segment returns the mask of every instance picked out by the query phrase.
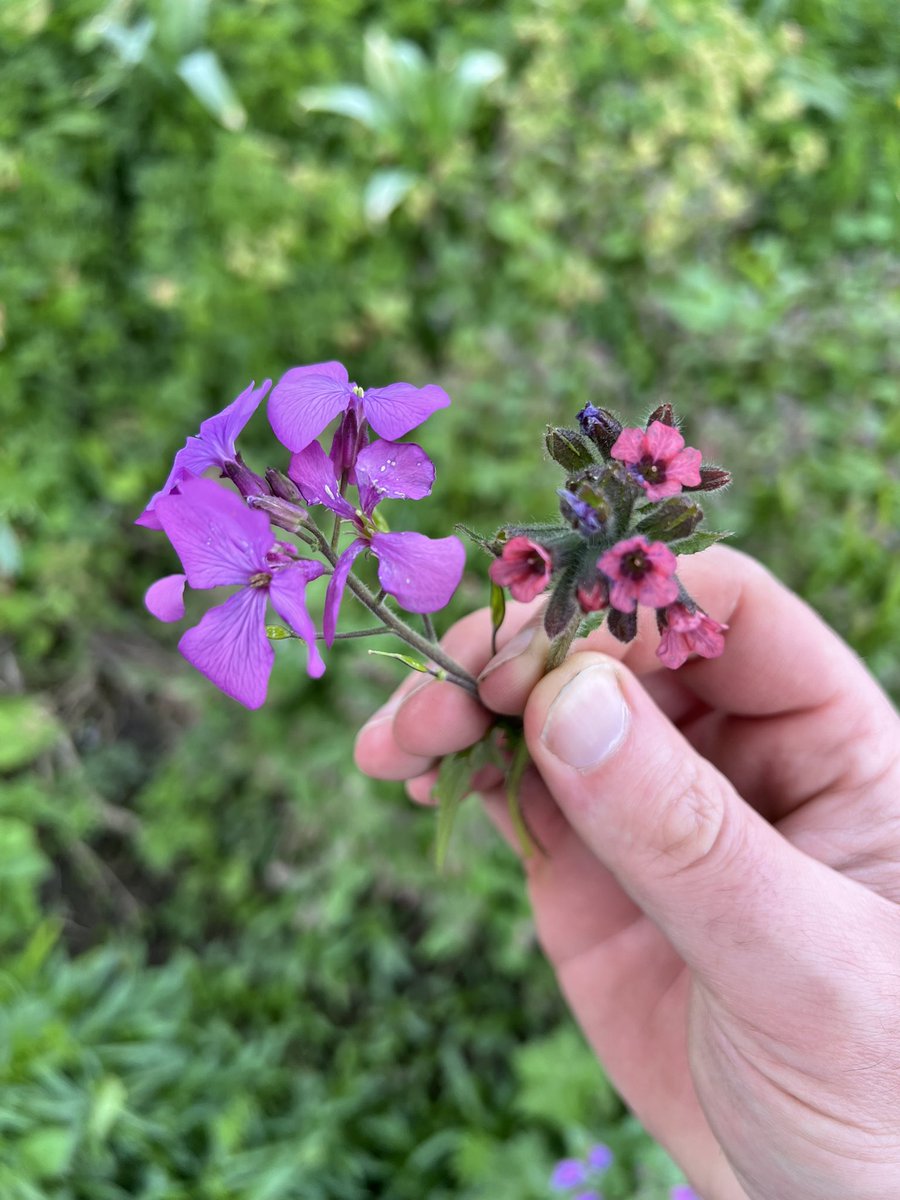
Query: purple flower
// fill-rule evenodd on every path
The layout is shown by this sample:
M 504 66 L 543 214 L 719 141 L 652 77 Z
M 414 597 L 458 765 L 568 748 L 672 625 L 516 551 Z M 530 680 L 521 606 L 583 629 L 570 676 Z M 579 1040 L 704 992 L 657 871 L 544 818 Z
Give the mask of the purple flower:
M 216 466 L 224 472 L 228 463 L 243 466 L 235 447 L 236 438 L 240 434 L 271 386 L 271 380 L 267 380 L 257 389 L 253 383 L 222 411 L 201 423 L 198 434 L 188 437 L 185 446 L 177 452 L 167 480 L 163 488 L 152 497 L 144 511 L 136 520 L 136 524 L 153 529 L 162 528 L 155 510 L 160 499 L 168 495 L 188 476 L 201 476 L 208 468 Z M 266 489 L 260 480 L 260 492 Z
M 419 445 L 379 440 L 361 450 L 354 466 L 360 504 L 357 510 L 342 496 L 333 461 L 316 441 L 292 456 L 289 474 L 308 504 L 322 504 L 354 525 L 358 536 L 340 555 L 326 593 L 323 631 L 327 645 L 333 642 L 341 599 L 353 561 L 363 550 L 370 549 L 379 560 L 378 575 L 381 586 L 410 612 L 429 613 L 445 607 L 458 584 L 464 567 L 465 551 L 458 538 L 431 539 L 415 532 L 381 533 L 371 518 L 375 508 L 382 498 L 422 499 L 430 493 L 434 478 L 434 466 Z
M 565 1159 L 558 1162 L 551 1176 L 550 1185 L 554 1190 L 564 1190 L 581 1185 L 587 1182 L 587 1173 L 584 1163 L 577 1159 Z
M 670 1200 L 700 1200 L 698 1194 L 690 1187 L 686 1185 L 679 1185 L 672 1188 L 670 1192 Z
M 269 400 L 268 413 L 273 430 L 280 441 L 294 452 L 301 452 L 322 433 L 332 419 L 353 406 L 382 438 L 393 440 L 404 435 L 427 419 L 433 412 L 449 405 L 450 400 L 444 390 L 434 384 L 419 388 L 407 383 L 397 383 L 364 391 L 350 382 L 347 370 L 342 364 L 333 361 L 289 369 L 275 387 Z
M 612 1164 L 614 1157 L 612 1150 L 604 1144 L 598 1143 L 591 1148 L 588 1154 L 587 1162 L 591 1169 L 599 1172 L 606 1171 Z
M 183 564 L 185 574 L 165 577 L 151 586 L 144 600 L 149 611 L 161 621 L 177 621 L 185 615 L 183 592 L 186 582 L 198 590 L 240 584 L 239 590 L 223 604 L 209 610 L 197 625 L 185 631 L 178 645 L 183 656 L 225 693 L 252 710 L 263 705 L 275 654 L 264 629 L 267 600 L 308 647 L 308 674 L 318 678 L 326 669 L 315 643 L 316 632 L 305 602 L 306 585 L 325 572 L 322 564 L 297 558 L 294 547 L 276 540 L 263 513 L 251 510 L 237 497 L 214 482 L 190 476 L 180 481 L 179 492 L 160 497 L 155 507 L 158 518 Z
M 572 1199 L 573 1200 L 603 1200 L 603 1196 L 595 1190 L 592 1189 L 587 1191 L 576 1193 Z

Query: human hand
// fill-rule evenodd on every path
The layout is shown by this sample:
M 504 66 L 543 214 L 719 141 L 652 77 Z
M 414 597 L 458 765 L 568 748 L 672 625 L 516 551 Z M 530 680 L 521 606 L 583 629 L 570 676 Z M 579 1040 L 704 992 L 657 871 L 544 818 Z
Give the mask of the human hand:
M 645 1126 L 679 1162 L 704 1200 L 891 1200 L 900 1188 L 900 718 L 861 662 L 813 612 L 750 558 L 717 546 L 683 563 L 684 583 L 729 630 L 722 658 L 691 661 L 676 673 L 661 668 L 649 630 L 625 647 L 601 629 L 580 644 L 561 667 L 541 678 L 546 646 L 533 606 L 511 606 L 498 657 L 490 661 L 490 620 L 482 611 L 451 628 L 444 645 L 480 678 L 481 704 L 446 682 L 408 680 L 358 735 L 357 764 L 374 777 L 406 780 L 413 799 L 428 802 L 439 757 L 478 741 L 497 713 L 522 714 L 532 761 L 520 795 L 526 819 L 545 849 L 524 862 L 538 934 L 573 1011 L 614 1083 Z M 514 846 L 497 777 L 479 780 L 488 812 Z

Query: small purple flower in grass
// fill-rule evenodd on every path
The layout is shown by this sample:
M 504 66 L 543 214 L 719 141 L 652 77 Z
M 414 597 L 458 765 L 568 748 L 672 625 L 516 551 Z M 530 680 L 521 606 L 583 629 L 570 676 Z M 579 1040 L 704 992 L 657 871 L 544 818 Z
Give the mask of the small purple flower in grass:
M 265 701 L 274 655 L 265 627 L 267 600 L 308 647 L 308 674 L 317 678 L 326 670 L 316 645 L 316 631 L 305 605 L 306 584 L 325 572 L 322 564 L 297 558 L 294 547 L 276 540 L 264 513 L 250 510 L 243 501 L 214 482 L 190 476 L 180 481 L 179 492 L 161 497 L 155 506 L 159 520 L 183 564 L 185 574 L 165 577 L 151 586 L 144 599 L 148 609 L 160 620 L 170 622 L 183 618 L 185 610 L 183 595 L 185 583 L 199 590 L 239 584 L 239 590 L 222 604 L 209 610 L 197 625 L 184 632 L 178 647 L 185 658 L 225 693 L 253 710 Z
M 360 508 L 356 510 L 341 493 L 333 462 L 316 441 L 292 457 L 289 473 L 307 503 L 324 505 L 337 515 L 353 523 L 358 537 L 342 552 L 327 588 L 323 626 L 326 644 L 332 645 L 344 587 L 356 556 L 369 548 L 379 561 L 378 575 L 381 586 L 410 612 L 431 613 L 445 607 L 460 581 L 465 563 L 465 550 L 457 537 L 432 539 L 415 532 L 381 532 L 372 520 L 374 509 L 383 498 L 422 499 L 430 493 L 434 478 L 434 466 L 419 445 L 379 440 L 361 450 L 355 464 L 356 483 L 359 490 Z
M 592 1189 L 592 1190 L 576 1193 L 571 1200 L 603 1200 L 602 1194 Z
M 674 575 L 676 568 L 676 555 L 662 542 L 649 542 L 640 535 L 620 542 L 605 552 L 598 560 L 598 568 L 611 580 L 610 605 L 623 613 L 633 612 L 637 603 L 662 608 L 678 599 L 679 590 Z
M 698 1194 L 688 1185 L 677 1185 L 671 1189 L 670 1193 L 669 1200 L 701 1200 Z
M 407 383 L 395 383 L 382 388 L 363 390 L 350 382 L 346 368 L 338 362 L 332 361 L 289 369 L 273 389 L 268 408 L 269 420 L 277 437 L 289 450 L 301 452 L 322 433 L 334 417 L 353 407 L 382 438 L 394 440 L 404 435 L 427 419 L 432 413 L 451 404 L 445 391 L 434 384 L 419 388 Z
M 589 1151 L 587 1161 L 590 1168 L 595 1171 L 602 1172 L 607 1170 L 612 1164 L 614 1157 L 612 1150 L 604 1144 L 598 1143 L 593 1146 Z
M 253 383 L 222 411 L 202 422 L 198 434 L 188 437 L 185 446 L 177 452 L 168 478 L 162 489 L 153 496 L 135 524 L 154 529 L 162 528 L 155 508 L 162 497 L 169 495 L 187 476 L 200 476 L 208 469 L 214 466 L 225 472 L 227 463 L 243 467 L 235 446 L 236 439 L 242 431 L 271 386 L 271 380 L 267 380 L 257 389 Z M 267 490 L 261 480 L 259 491 Z M 245 466 L 242 474 L 251 474 Z
M 550 1180 L 551 1188 L 560 1191 L 579 1186 L 588 1182 L 586 1167 L 582 1161 L 577 1159 L 565 1159 L 558 1162 L 552 1173 Z

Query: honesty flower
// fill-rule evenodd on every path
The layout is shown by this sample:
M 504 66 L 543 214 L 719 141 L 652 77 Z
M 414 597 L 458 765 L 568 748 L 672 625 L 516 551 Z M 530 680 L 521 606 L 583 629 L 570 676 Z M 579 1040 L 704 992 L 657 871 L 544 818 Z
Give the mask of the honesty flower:
M 253 710 L 265 701 L 274 655 L 264 624 L 267 600 L 308 648 L 308 674 L 319 678 L 326 669 L 316 646 L 316 632 L 305 603 L 306 584 L 324 573 L 323 564 L 297 558 L 294 547 L 276 540 L 263 513 L 250 510 L 243 501 L 214 482 L 190 476 L 180 481 L 179 492 L 159 498 L 155 507 L 158 518 L 183 564 L 185 574 L 167 576 L 151 586 L 144 600 L 151 613 L 162 621 L 177 621 L 184 616 L 183 586 L 204 589 L 240 584 L 240 590 L 221 605 L 209 610 L 197 625 L 187 630 L 178 643 L 181 654 L 225 693 Z
M 160 529 L 161 525 L 155 510 L 160 499 L 169 494 L 187 476 L 200 476 L 209 468 L 215 466 L 224 472 L 229 463 L 243 466 L 235 445 L 236 438 L 240 434 L 271 386 L 271 380 L 267 380 L 257 389 L 253 382 L 235 400 L 219 413 L 201 423 L 198 434 L 189 436 L 184 447 L 176 453 L 167 481 L 161 490 L 155 494 L 135 523 L 151 529 Z M 266 490 L 260 480 L 260 491 Z
M 677 670 L 693 652 L 705 658 L 716 658 L 724 652 L 723 632 L 729 627 L 709 617 L 701 608 L 693 610 L 681 603 L 673 603 L 658 615 L 663 635 L 656 653 L 665 666 Z
M 695 486 L 701 483 L 700 467 L 702 456 L 700 450 L 685 447 L 684 439 L 675 427 L 656 420 L 651 422 L 646 431 L 639 428 L 624 428 L 610 450 L 612 457 L 627 464 L 631 473 L 646 491 L 648 500 L 655 501 L 680 493 L 683 484 Z
M 354 466 L 361 508 L 356 509 L 342 496 L 332 460 L 316 441 L 292 457 L 289 474 L 308 504 L 322 504 L 341 517 L 353 523 L 358 536 L 340 555 L 327 589 L 323 626 L 326 643 L 332 645 L 344 588 L 355 558 L 364 550 L 369 549 L 379 559 L 378 576 L 382 588 L 397 599 L 406 610 L 425 614 L 444 608 L 459 583 L 465 563 L 465 550 L 457 537 L 432 539 L 415 532 L 381 532 L 371 518 L 376 505 L 384 498 L 421 499 L 429 494 L 434 480 L 434 466 L 423 450 L 416 444 L 379 440 L 361 450 Z
M 552 567 L 550 554 L 544 547 L 524 536 L 516 536 L 504 544 L 500 557 L 493 562 L 489 569 L 490 578 L 499 586 L 507 587 L 515 601 L 530 602 L 546 588 L 550 580 Z
M 621 612 L 630 613 L 640 604 L 656 607 L 664 607 L 676 600 L 680 590 L 675 579 L 676 555 L 662 542 L 649 543 L 642 535 L 618 543 L 603 554 L 598 561 L 598 568 L 611 580 L 610 604 Z
M 450 405 L 450 399 L 444 390 L 434 384 L 419 388 L 403 382 L 363 391 L 358 385 L 350 383 L 347 369 L 339 362 L 332 361 L 289 369 L 275 387 L 269 400 L 268 413 L 271 425 L 279 441 L 294 452 L 301 452 L 323 432 L 332 419 L 353 405 L 383 439 L 397 439 L 422 423 L 435 411 Z

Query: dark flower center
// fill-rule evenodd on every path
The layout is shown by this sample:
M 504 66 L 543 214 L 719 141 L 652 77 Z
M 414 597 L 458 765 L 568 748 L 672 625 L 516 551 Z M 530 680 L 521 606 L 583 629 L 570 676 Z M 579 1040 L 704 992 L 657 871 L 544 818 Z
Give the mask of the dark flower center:
M 622 557 L 621 564 L 622 572 L 628 577 L 635 580 L 641 580 L 646 574 L 650 568 L 650 563 L 644 552 L 640 550 L 635 550 Z
M 665 465 L 654 460 L 648 457 L 644 457 L 638 465 L 638 471 L 646 482 L 653 484 L 664 482 L 666 477 Z
M 272 578 L 271 574 L 267 572 L 258 572 L 250 577 L 249 582 L 250 587 L 259 589 L 267 587 L 270 583 Z

